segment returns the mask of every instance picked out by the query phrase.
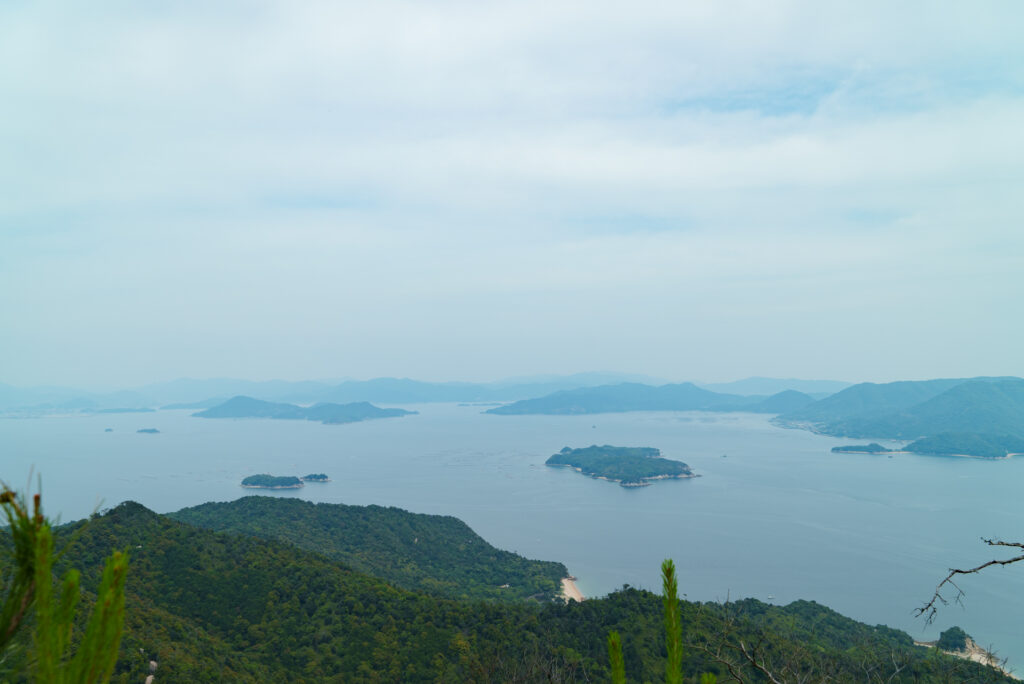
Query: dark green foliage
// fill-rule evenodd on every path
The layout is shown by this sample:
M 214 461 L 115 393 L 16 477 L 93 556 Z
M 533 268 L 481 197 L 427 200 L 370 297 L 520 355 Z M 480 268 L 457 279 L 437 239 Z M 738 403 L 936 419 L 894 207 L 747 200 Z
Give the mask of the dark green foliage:
M 241 483 L 244 487 L 281 488 L 297 488 L 303 486 L 302 482 L 298 477 L 292 476 L 275 476 L 267 474 L 258 474 L 244 478 Z
M 965 455 L 983 458 L 1003 458 L 1012 453 L 1024 453 L 1024 438 L 1010 435 L 999 435 L 968 433 L 953 433 L 945 432 L 932 437 L 919 439 L 904 448 L 907 451 L 924 454 L 949 455 Z
M 0 535 L 0 541 L 9 552 L 0 556 L 0 575 L 3 579 L 3 608 L 0 612 L 0 677 L 15 676 L 18 681 L 31 680 L 40 684 L 100 684 L 109 681 L 117 659 L 124 621 L 125 583 L 128 565 L 127 553 L 116 551 L 105 560 L 94 606 L 83 630 L 75 632 L 76 622 L 80 628 L 85 616 L 76 611 L 80 600 L 80 574 L 75 568 L 67 568 L 60 583 L 60 591 L 55 595 L 53 588 L 55 560 L 63 554 L 56 552 L 51 522 L 42 514 L 40 494 L 34 495 L 31 513 L 23 498 L 2 486 L 0 501 L 8 525 Z M 33 619 L 31 651 L 26 653 L 22 647 L 30 613 Z
M 318 473 L 316 474 L 309 474 L 300 478 L 302 481 L 319 482 L 326 482 L 330 480 L 327 475 L 323 473 Z
M 172 513 L 170 517 L 199 527 L 285 541 L 401 587 L 443 597 L 516 601 L 534 597 L 543 602 L 554 598 L 560 590 L 560 580 L 570 574 L 562 563 L 529 560 L 513 553 L 494 548 L 460 520 L 449 516 L 415 514 L 396 508 L 373 506 L 353 506 L 254 496 L 227 503 L 210 503 Z
M 954 626 L 942 632 L 936 644 L 937 648 L 945 651 L 954 652 L 959 652 L 967 650 L 967 643 L 968 635 L 959 626 Z
M 662 565 L 664 622 L 666 643 L 666 663 L 665 680 L 666 684 L 682 684 L 682 626 L 680 620 L 680 607 L 678 597 L 678 589 L 674 563 L 671 559 L 666 559 Z
M 192 415 L 204 418 L 264 418 L 318 421 L 327 424 L 342 424 L 374 419 L 411 415 L 417 412 L 394 408 L 380 408 L 366 402 L 361 402 L 346 404 L 320 403 L 308 408 L 290 404 L 269 402 L 243 396 L 237 396 L 229 400 Z
M 833 447 L 831 451 L 837 453 L 868 453 L 872 454 L 889 453 L 895 451 L 873 442 L 866 445 L 854 445 Z
M 622 651 L 621 639 L 619 633 L 613 630 L 608 635 L 607 640 L 610 668 L 611 684 L 625 684 L 626 680 L 624 663 Z
M 648 447 L 619 447 L 607 445 L 601 446 L 593 445 L 585 448 L 573 449 L 566 447 L 545 462 L 550 466 L 566 466 L 580 469 L 581 473 L 594 477 L 599 477 L 627 484 L 638 484 L 652 478 L 669 477 L 675 478 L 693 476 L 692 470 L 683 462 L 661 458 L 659 449 Z
M 132 547 L 132 570 L 127 579 L 127 619 L 121 654 L 112 681 L 136 684 L 145 678 L 149 658 L 159 661 L 158 682 L 401 682 L 609 681 L 607 633 L 621 633 L 625 674 L 631 682 L 663 680 L 666 660 L 663 597 L 628 587 L 603 599 L 539 604 L 454 601 L 398 589 L 318 555 L 281 542 L 203 530 L 155 514 L 136 504 L 124 503 L 83 527 L 80 522 L 61 529 L 62 536 L 77 534 L 61 564 L 82 568 L 82 584 L 87 590 L 99 585 L 103 558 L 110 548 Z M 869 681 L 868 668 L 890 675 L 896 662 L 903 666 L 891 682 L 951 682 L 1012 681 L 987 668 L 913 645 L 908 634 L 860 624 L 811 602 L 797 602 L 783 608 L 748 600 L 726 604 L 678 602 L 683 646 L 682 681 L 700 681 L 705 672 L 727 679 L 724 661 L 743 643 L 786 681 L 798 679 L 785 673 L 821 674 L 803 681 Z M 747 681 L 765 681 L 748 667 L 743 671 Z

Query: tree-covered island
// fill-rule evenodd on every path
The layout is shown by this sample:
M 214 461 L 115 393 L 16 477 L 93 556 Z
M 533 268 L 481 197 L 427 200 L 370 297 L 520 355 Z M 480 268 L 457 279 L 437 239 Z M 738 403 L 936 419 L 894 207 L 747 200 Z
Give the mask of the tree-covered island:
M 619 483 L 622 487 L 640 487 L 649 485 L 651 480 L 664 479 L 679 479 L 696 477 L 688 465 L 682 462 L 663 458 L 659 449 L 650 447 L 619 447 L 607 445 L 601 446 L 594 445 L 585 448 L 573 449 L 567 446 L 546 461 L 546 465 L 553 466 L 570 467 L 586 475 Z
M 892 453 L 896 450 L 886 448 L 879 444 L 873 442 L 866 445 L 850 445 L 834 447 L 830 450 L 834 453 L 849 453 L 872 454 Z
M 242 481 L 241 486 L 248 488 L 282 489 L 293 488 L 302 488 L 303 482 L 300 478 L 293 476 L 274 476 L 267 474 L 259 474 L 246 477 Z
M 323 483 L 330 482 L 329 478 L 326 474 L 322 473 L 318 473 L 314 474 L 309 474 L 305 476 L 298 478 L 304 482 L 319 482 Z

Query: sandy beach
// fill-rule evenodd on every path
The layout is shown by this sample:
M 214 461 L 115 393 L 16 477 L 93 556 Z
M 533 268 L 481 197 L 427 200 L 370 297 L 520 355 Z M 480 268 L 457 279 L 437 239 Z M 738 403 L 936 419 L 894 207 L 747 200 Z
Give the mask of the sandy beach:
M 562 596 L 567 602 L 571 599 L 581 602 L 585 600 L 585 598 L 575 584 L 575 577 L 569 577 L 561 579 L 562 589 Z
M 957 652 L 951 651 L 942 651 L 953 656 L 969 660 L 998 669 L 1006 675 L 1018 680 L 1022 678 L 1002 667 L 1005 663 L 992 653 L 976 644 L 972 639 L 967 638 L 966 643 L 967 647 L 966 650 Z M 933 648 L 936 646 L 936 642 L 926 642 L 914 641 L 915 645 Z

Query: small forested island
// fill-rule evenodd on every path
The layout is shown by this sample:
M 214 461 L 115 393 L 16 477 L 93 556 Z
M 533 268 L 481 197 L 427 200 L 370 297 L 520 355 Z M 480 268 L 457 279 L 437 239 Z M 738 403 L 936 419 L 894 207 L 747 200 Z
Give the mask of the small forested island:
M 319 482 L 323 483 L 330 482 L 330 480 L 326 474 L 322 473 L 315 474 L 309 474 L 305 476 L 298 478 L 305 482 Z
M 889 449 L 875 442 L 865 445 L 850 445 L 833 447 L 831 451 L 835 453 L 850 453 L 873 454 L 892 453 L 896 450 Z
M 146 428 L 137 430 L 137 433 L 142 434 L 158 434 L 161 432 L 155 428 Z
M 245 477 L 240 486 L 248 488 L 281 489 L 302 488 L 303 482 L 300 478 L 293 476 L 274 476 L 267 474 L 259 474 Z
M 648 486 L 652 480 L 663 479 L 679 479 L 696 477 L 686 463 L 663 458 L 659 449 L 650 447 L 619 447 L 607 445 L 601 446 L 593 445 L 589 447 L 576 449 L 566 447 L 546 461 L 546 465 L 569 467 L 591 477 L 617 482 L 624 487 L 639 487 Z

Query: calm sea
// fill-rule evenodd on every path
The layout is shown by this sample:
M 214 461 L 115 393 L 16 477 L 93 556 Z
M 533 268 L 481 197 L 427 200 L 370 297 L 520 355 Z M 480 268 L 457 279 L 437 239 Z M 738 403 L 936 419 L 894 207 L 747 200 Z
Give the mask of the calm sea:
M 397 506 L 414 512 L 456 515 L 494 545 L 531 557 L 565 562 L 585 596 L 599 596 L 627 584 L 657 590 L 660 560 L 673 557 L 679 567 L 681 589 L 691 601 L 751 597 L 783 605 L 795 599 L 813 599 L 857 620 L 902 628 L 918 639 L 930 640 L 955 623 L 1024 672 L 1024 645 L 1019 636 L 1024 619 L 1024 564 L 962 580 L 967 605 L 945 607 L 932 627 L 912 616 L 950 566 L 967 567 L 993 557 L 979 537 L 1024 540 L 1024 459 L 994 461 L 898 455 L 894 457 L 831 454 L 830 447 L 850 442 L 772 426 L 759 415 L 656 412 L 572 417 L 481 415 L 481 407 L 414 405 L 421 415 L 340 426 L 294 421 L 196 419 L 188 411 L 0 420 L 0 479 L 23 488 L 31 470 L 41 475 L 45 503 L 66 522 L 131 498 L 160 513 L 209 501 L 231 500 L 252 492 L 238 487 L 243 476 L 264 472 L 288 476 L 325 471 L 334 481 L 280 494 L 317 501 Z M 631 490 L 542 463 L 561 447 L 592 444 L 659 447 L 666 457 L 686 461 L 702 477 Z M 136 434 L 138 428 L 159 428 L 160 434 Z

